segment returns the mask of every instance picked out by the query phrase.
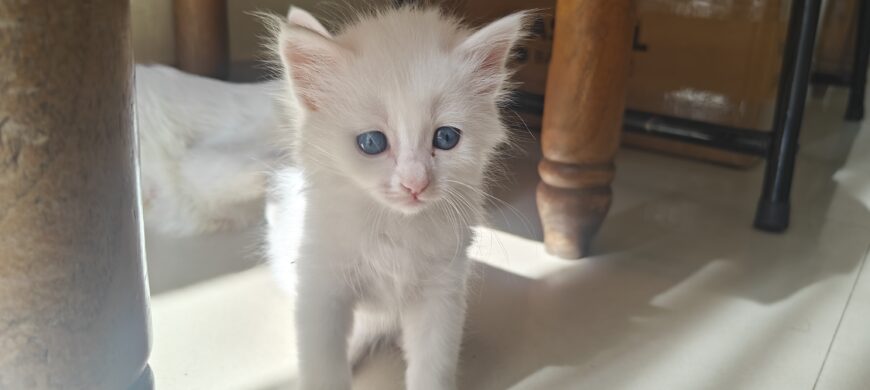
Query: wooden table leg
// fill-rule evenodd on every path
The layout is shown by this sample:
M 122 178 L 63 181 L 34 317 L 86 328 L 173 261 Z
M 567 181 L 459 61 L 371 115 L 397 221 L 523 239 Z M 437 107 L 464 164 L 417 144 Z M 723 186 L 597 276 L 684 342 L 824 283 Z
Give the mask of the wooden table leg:
M 227 0 L 174 0 L 175 35 L 177 64 L 178 68 L 190 73 L 216 78 L 225 79 L 228 75 L 229 47 L 228 38 Z
M 137 143 L 133 125 L 132 81 L 133 71 L 128 0 L 52 1 L 0 0 L 0 219 L 0 389 L 126 389 L 141 377 L 149 355 L 148 292 L 145 277 L 138 192 Z
M 610 185 L 614 176 L 614 158 L 619 144 L 633 28 L 635 23 L 634 5 L 632 0 L 559 0 L 556 7 L 555 32 L 553 52 L 548 75 L 542 131 L 543 159 L 538 167 L 541 180 L 537 190 L 537 199 L 547 252 L 565 258 L 579 258 L 588 254 L 591 241 L 606 216 L 612 197 Z

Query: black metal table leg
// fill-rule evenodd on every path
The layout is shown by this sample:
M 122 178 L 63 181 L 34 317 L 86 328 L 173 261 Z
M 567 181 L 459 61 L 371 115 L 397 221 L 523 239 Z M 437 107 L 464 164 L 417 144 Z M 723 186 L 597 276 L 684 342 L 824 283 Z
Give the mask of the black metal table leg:
M 757 210 L 755 221 L 755 227 L 762 230 L 774 232 L 782 232 L 788 227 L 790 211 L 790 194 L 799 134 L 801 128 L 810 73 L 821 4 L 822 0 L 795 0 L 792 4 L 788 36 L 784 53 L 774 121 L 772 140 L 767 162 L 762 194 Z
M 850 85 L 850 94 L 845 119 L 849 121 L 860 121 L 864 118 L 865 103 L 865 92 L 868 64 L 868 60 L 870 60 L 870 0 L 860 0 L 859 11 L 857 24 L 855 52 Z

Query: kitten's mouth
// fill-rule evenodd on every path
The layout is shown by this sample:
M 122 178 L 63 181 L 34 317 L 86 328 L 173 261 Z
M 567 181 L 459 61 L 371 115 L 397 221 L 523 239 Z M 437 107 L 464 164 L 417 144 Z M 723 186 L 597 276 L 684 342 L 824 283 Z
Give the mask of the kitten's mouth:
M 429 200 L 419 196 L 415 196 L 408 194 L 404 194 L 400 195 L 396 194 L 388 195 L 388 198 L 394 207 L 407 214 L 414 214 L 425 208 Z
M 410 195 L 408 196 L 403 196 L 402 195 L 401 200 L 404 204 L 415 207 L 420 207 L 426 202 L 418 196 L 416 195 Z

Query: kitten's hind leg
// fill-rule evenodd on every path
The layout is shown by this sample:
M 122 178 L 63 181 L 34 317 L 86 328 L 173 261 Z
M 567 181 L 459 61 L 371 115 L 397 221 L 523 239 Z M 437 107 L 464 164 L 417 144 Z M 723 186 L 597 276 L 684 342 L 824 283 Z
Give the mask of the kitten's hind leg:
M 364 360 L 369 356 L 378 350 L 397 341 L 399 329 L 397 316 L 361 309 L 355 310 L 353 327 L 348 345 L 348 354 L 352 369 L 356 371 Z

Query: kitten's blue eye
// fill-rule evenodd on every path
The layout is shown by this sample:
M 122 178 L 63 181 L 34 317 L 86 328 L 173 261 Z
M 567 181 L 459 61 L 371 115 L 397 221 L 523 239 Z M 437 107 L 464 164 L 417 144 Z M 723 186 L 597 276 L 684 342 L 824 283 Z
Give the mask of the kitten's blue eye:
M 382 132 L 378 131 L 368 131 L 370 132 L 363 133 L 357 136 L 357 141 L 360 149 L 365 153 L 371 155 L 375 155 L 381 153 L 387 149 L 388 143 L 386 135 Z
M 458 144 L 461 135 L 461 131 L 455 127 L 443 126 L 436 130 L 433 140 L 433 146 L 439 149 L 446 150 L 450 150 Z

